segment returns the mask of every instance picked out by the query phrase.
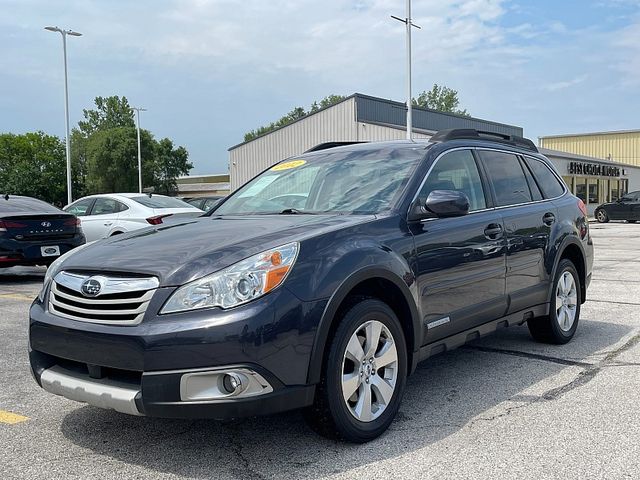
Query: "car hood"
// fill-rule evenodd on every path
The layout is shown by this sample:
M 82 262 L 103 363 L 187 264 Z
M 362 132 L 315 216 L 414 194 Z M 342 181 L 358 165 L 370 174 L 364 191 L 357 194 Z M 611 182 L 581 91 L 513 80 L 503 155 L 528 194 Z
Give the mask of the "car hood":
M 60 265 L 59 269 L 151 275 L 159 277 L 161 286 L 174 286 L 183 284 L 224 268 L 250 256 L 270 248 L 371 220 L 376 216 L 326 215 L 257 215 L 259 216 L 200 217 L 162 226 L 147 228 L 101 240 L 71 255 Z

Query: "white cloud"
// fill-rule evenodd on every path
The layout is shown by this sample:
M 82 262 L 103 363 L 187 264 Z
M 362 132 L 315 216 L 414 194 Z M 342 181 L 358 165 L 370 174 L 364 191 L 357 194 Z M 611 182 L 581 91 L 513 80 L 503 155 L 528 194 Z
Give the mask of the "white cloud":
M 586 75 L 581 75 L 576 77 L 569 80 L 561 81 L 556 82 L 548 84 L 543 87 L 545 91 L 554 92 L 566 89 L 577 85 L 587 80 L 588 76 Z

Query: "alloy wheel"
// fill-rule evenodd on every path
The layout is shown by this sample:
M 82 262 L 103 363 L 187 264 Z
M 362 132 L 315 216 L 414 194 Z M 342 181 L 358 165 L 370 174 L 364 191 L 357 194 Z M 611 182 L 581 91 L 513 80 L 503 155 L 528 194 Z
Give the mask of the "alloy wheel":
M 603 210 L 599 210 L 597 213 L 597 220 L 602 223 L 606 222 L 606 214 Z
M 559 277 L 556 288 L 556 319 L 561 330 L 565 332 L 570 331 L 575 321 L 577 309 L 577 286 L 573 275 L 568 271 L 566 271 Z
M 370 422 L 378 418 L 391 402 L 395 389 L 398 376 L 398 354 L 393 336 L 388 328 L 381 322 L 374 320 L 370 320 L 359 326 L 350 338 L 343 356 L 341 385 L 343 397 L 349 412 L 358 420 L 364 422 Z

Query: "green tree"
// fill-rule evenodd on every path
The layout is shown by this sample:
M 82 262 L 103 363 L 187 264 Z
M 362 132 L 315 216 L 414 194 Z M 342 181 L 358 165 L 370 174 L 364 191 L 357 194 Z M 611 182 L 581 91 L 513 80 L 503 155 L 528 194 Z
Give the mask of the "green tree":
M 171 139 L 165 138 L 155 143 L 155 151 L 152 183 L 156 192 L 164 194 L 175 194 L 177 191 L 177 185 L 176 181 L 177 177 L 188 173 L 193 166 L 188 160 L 188 152 L 183 146 L 175 147 Z
M 465 108 L 461 110 L 458 108 L 460 103 L 457 91 L 448 87 L 434 84 L 430 91 L 424 91 L 416 98 L 412 98 L 412 104 L 415 106 L 432 109 L 437 111 L 453 113 L 465 116 L 470 116 Z
M 83 110 L 84 119 L 72 133 L 72 158 L 79 176 L 83 179 L 82 194 L 115 192 L 138 191 L 137 136 L 133 110 L 125 97 L 95 97 L 96 109 Z M 141 149 L 143 180 L 143 187 L 153 186 L 156 192 L 171 194 L 177 191 L 176 180 L 178 176 L 187 174 L 194 167 L 188 160 L 188 153 L 184 147 L 174 147 L 173 142 L 167 138 L 157 141 L 148 130 L 141 129 Z
M 8 133 L 0 135 L 0 185 L 1 193 L 30 196 L 35 197 L 62 207 L 66 202 L 66 164 L 65 145 L 60 138 L 39 131 L 17 135 Z
M 126 97 L 111 96 L 106 98 L 98 96 L 94 101 L 96 108 L 91 110 L 83 109 L 84 120 L 78 123 L 78 127 L 82 134 L 87 137 L 98 131 L 119 127 L 135 127 L 134 112 L 130 105 Z
M 244 141 L 249 141 L 276 129 L 287 125 L 295 121 L 319 110 L 330 106 L 340 102 L 347 97 L 333 94 L 325 97 L 319 101 L 314 101 L 310 107 L 309 111 L 305 111 L 304 107 L 296 107 L 286 115 L 280 118 L 280 119 L 265 126 L 261 126 L 244 134 Z

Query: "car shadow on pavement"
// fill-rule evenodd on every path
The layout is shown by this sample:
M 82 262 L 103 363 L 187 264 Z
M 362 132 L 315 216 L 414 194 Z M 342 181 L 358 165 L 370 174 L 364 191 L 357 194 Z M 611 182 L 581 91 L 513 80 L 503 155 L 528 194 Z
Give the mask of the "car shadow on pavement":
M 44 267 L 19 267 L 0 268 L 0 285 L 5 286 L 16 285 L 20 285 L 28 283 L 39 283 L 43 282 L 46 270 Z
M 63 435 L 78 446 L 123 462 L 162 473 L 199 478 L 315 478 L 345 471 L 421 449 L 455 434 L 464 427 L 471 428 L 478 422 L 492 422 L 537 401 L 552 401 L 571 391 L 571 381 L 602 359 L 631 329 L 623 325 L 583 320 L 574 340 L 569 345 L 555 346 L 536 344 L 530 339 L 526 327 L 505 329 L 492 336 L 481 339 L 466 347 L 435 357 L 420 365 L 408 382 L 401 410 L 387 433 L 369 444 L 356 445 L 332 441 L 319 437 L 306 426 L 299 412 L 225 422 L 202 420 L 172 420 L 128 416 L 87 406 L 80 407 L 65 416 L 61 425 Z M 578 389 L 585 382 L 575 382 Z

